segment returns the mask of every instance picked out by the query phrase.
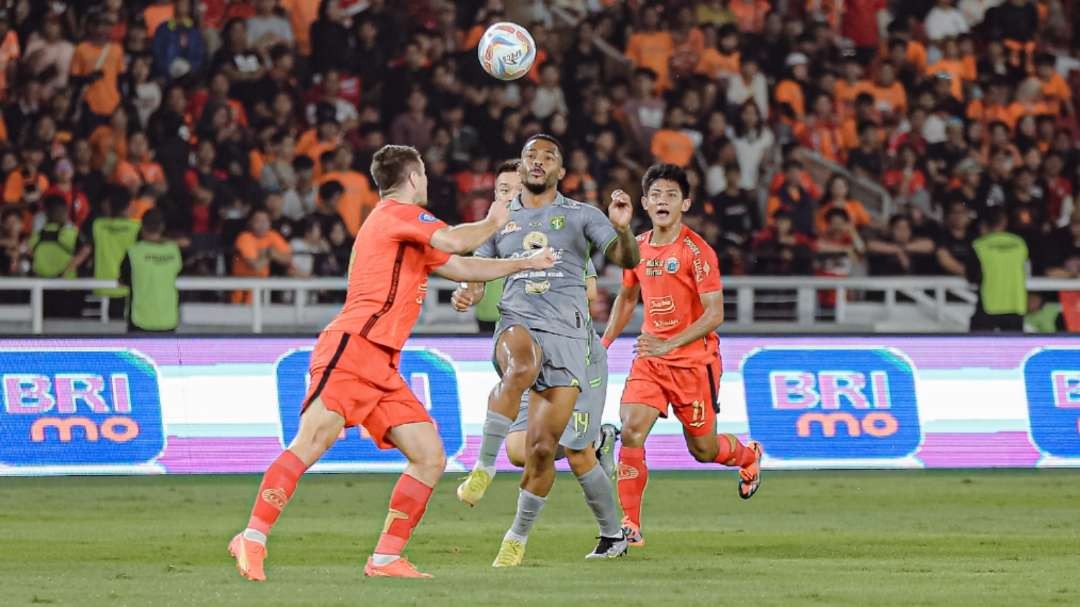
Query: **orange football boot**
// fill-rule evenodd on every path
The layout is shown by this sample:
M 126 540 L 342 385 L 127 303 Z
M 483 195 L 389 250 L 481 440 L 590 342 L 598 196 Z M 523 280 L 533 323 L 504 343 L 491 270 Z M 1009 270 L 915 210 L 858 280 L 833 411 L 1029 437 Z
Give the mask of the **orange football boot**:
M 374 564 L 373 560 L 370 556 L 364 568 L 364 575 L 370 577 L 389 577 L 412 578 L 433 578 L 431 574 L 421 572 L 417 570 L 415 566 L 404 557 L 399 558 L 386 565 L 379 566 Z
M 253 581 L 265 581 L 266 577 L 263 565 L 267 553 L 265 545 L 244 538 L 242 531 L 232 539 L 228 547 L 229 552 L 236 560 L 237 568 L 243 577 Z
M 738 494 L 743 499 L 750 499 L 757 491 L 761 483 L 761 469 L 760 465 L 762 460 L 763 452 L 761 444 L 757 441 L 748 441 L 747 447 L 753 450 L 755 454 L 755 461 L 747 466 L 740 468 L 739 473 Z

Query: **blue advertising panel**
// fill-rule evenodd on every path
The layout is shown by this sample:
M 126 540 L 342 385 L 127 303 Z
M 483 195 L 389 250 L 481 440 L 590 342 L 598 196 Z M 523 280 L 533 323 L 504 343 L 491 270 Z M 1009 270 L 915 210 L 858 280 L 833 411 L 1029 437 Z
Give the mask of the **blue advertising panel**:
M 0 350 L 0 379 L 4 402 L 0 416 L 0 464 L 14 467 L 78 465 L 138 465 L 154 461 L 166 448 L 157 372 L 152 363 L 134 350 L 24 350 Z
M 769 456 L 788 459 L 860 459 L 899 458 L 911 455 L 919 448 L 921 435 L 913 368 L 900 354 L 888 348 L 842 349 L 816 348 L 764 348 L 748 354 L 743 363 L 742 370 L 750 435 L 765 443 Z
M 399 364 L 400 373 L 420 401 L 429 411 L 436 424 L 448 455 L 452 456 L 459 452 L 464 444 L 461 422 L 461 409 L 457 378 L 453 363 L 435 350 L 406 348 L 402 352 Z M 282 447 L 288 445 L 298 432 L 301 409 L 308 385 L 308 371 L 311 349 L 299 349 L 284 355 L 278 362 L 275 372 L 277 385 Z M 362 464 L 367 463 L 405 463 L 405 457 L 396 449 L 380 450 L 361 428 L 351 428 L 345 430 L 334 445 L 326 453 L 320 461 L 328 463 Z
M 1080 349 L 1048 348 L 1038 351 L 1026 359 L 1023 369 L 1032 441 L 1042 452 L 1059 457 L 1080 457 Z

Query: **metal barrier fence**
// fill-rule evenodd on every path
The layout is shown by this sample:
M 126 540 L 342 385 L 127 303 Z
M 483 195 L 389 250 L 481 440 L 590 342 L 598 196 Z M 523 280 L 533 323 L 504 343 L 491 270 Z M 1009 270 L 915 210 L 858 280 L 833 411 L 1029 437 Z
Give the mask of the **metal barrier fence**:
M 756 277 L 738 276 L 725 278 L 729 324 L 745 328 L 764 322 L 778 322 L 804 328 L 842 325 L 849 322 L 853 303 L 849 294 L 880 294 L 880 302 L 872 304 L 882 318 L 891 318 L 901 305 L 908 310 L 915 310 L 930 322 L 965 324 L 977 297 L 969 284 L 961 278 L 931 276 L 838 278 L 818 277 Z M 250 291 L 253 296 L 250 305 L 215 304 L 219 310 L 246 311 L 252 333 L 263 333 L 269 311 L 274 311 L 272 323 L 295 327 L 317 324 L 309 315 L 314 307 L 330 315 L 339 305 L 309 303 L 309 293 L 345 291 L 347 284 L 344 278 L 294 279 L 289 278 L 180 277 L 176 283 L 180 292 L 211 292 Z M 32 334 L 41 334 L 44 330 L 43 303 L 45 290 L 83 291 L 116 286 L 114 281 L 89 279 L 2 278 L 0 282 L 0 292 L 30 292 L 29 304 L 0 305 L 0 317 L 6 321 L 29 322 Z M 442 325 L 457 333 L 473 332 L 477 329 L 472 320 L 453 311 L 446 302 L 457 283 L 434 277 L 430 282 L 418 330 Z M 1080 281 L 1065 279 L 1029 278 L 1028 290 L 1038 292 L 1080 290 Z M 270 303 L 270 292 L 288 292 L 293 294 L 291 304 Z M 618 291 L 618 279 L 601 279 L 600 287 L 613 295 Z M 780 304 L 785 314 L 771 316 L 760 311 L 767 305 Z M 108 322 L 107 300 L 101 300 L 101 322 Z M 830 306 L 822 305 L 820 293 L 831 293 Z M 220 318 L 207 318 L 205 324 L 214 324 Z

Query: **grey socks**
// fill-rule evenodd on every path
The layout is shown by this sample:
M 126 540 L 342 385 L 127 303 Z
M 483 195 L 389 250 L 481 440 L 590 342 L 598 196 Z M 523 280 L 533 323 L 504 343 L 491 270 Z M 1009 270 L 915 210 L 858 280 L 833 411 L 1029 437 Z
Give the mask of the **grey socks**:
M 512 420 L 497 412 L 488 409 L 483 427 L 483 436 L 477 463 L 488 469 L 494 469 L 496 459 L 506 437 Z
M 601 536 L 611 538 L 621 538 L 621 521 L 616 504 L 615 493 L 612 484 L 600 465 L 596 465 L 588 472 L 577 478 L 584 492 L 586 501 L 593 513 L 598 523 Z
M 537 496 L 524 489 L 520 489 L 516 515 L 510 530 L 505 534 L 505 539 L 512 539 L 525 543 L 533 525 L 543 507 L 546 502 L 546 498 Z

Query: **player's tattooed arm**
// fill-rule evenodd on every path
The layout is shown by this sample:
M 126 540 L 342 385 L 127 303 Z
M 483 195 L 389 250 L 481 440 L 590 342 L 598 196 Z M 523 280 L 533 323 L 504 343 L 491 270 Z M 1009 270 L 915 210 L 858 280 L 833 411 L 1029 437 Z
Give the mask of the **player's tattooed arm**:
M 470 307 L 475 305 L 483 298 L 485 290 L 485 282 L 467 282 L 461 283 L 451 296 L 451 303 L 453 308 L 459 312 L 464 312 Z
M 447 262 L 434 271 L 438 275 L 454 281 L 484 282 L 522 271 L 547 269 L 553 266 L 555 262 L 555 252 L 549 247 L 537 250 L 525 257 L 506 259 L 492 259 L 477 257 L 464 257 L 453 254 Z
M 637 241 L 630 227 L 633 211 L 630 196 L 622 190 L 616 190 L 612 195 L 612 199 L 608 209 L 608 216 L 616 231 L 616 238 L 608 247 L 605 254 L 608 259 L 621 267 L 628 269 L 635 267 L 640 262 L 640 253 Z
M 664 339 L 651 335 L 643 334 L 639 337 L 635 347 L 638 357 L 663 356 L 682 346 L 703 338 L 714 331 L 723 323 L 724 315 L 723 292 L 719 290 L 701 294 L 700 298 L 704 308 L 703 315 L 680 333 L 668 339 Z
M 430 242 L 431 246 L 444 252 L 458 255 L 467 254 L 477 249 L 509 221 L 509 201 L 494 201 L 490 207 L 487 215 L 483 220 L 440 229 L 431 236 Z
M 606 348 L 620 335 L 631 319 L 639 299 L 641 285 L 635 284 L 631 287 L 623 286 L 611 307 L 609 319 L 602 337 L 602 342 Z

